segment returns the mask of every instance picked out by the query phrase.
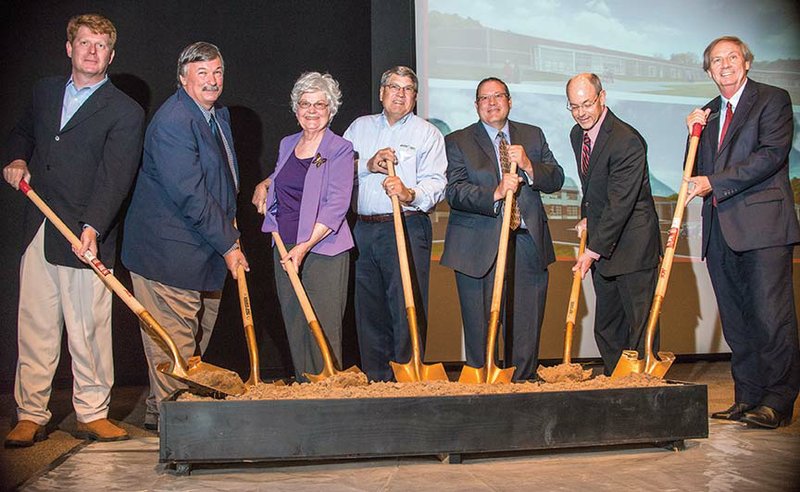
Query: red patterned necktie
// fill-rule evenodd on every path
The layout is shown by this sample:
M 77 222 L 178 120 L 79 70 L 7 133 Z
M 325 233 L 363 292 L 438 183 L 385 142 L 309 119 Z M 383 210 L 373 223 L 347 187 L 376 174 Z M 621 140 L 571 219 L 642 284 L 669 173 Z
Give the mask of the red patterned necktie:
M 728 102 L 726 108 L 725 120 L 720 134 L 718 145 L 718 152 L 720 147 L 721 147 L 730 124 L 733 117 L 733 113 L 732 106 L 730 102 Z
M 583 137 L 583 142 L 581 156 L 581 172 L 584 177 L 588 175 L 590 155 L 591 153 L 591 141 L 588 135 L 588 133 L 584 132 Z
M 504 132 L 500 131 L 497 136 L 499 143 L 498 147 L 501 166 L 503 173 L 509 173 L 511 168 L 508 153 L 508 146 Z M 521 225 L 521 220 L 520 211 L 516 200 L 513 200 L 510 222 L 510 226 L 511 230 L 515 230 Z

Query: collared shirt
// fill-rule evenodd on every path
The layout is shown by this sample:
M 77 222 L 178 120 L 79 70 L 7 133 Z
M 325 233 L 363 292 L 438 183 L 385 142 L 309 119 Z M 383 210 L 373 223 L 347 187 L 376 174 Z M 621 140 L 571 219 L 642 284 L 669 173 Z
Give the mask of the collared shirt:
M 737 91 L 730 99 L 726 99 L 724 96 L 720 95 L 721 100 L 720 107 L 719 115 L 720 119 L 719 124 L 719 130 L 717 140 L 719 143 L 719 137 L 721 136 L 722 128 L 724 127 L 725 121 L 727 103 L 730 102 L 732 107 L 732 112 L 735 113 L 737 107 L 748 79 L 745 79 L 745 81 L 742 85 Z
M 367 163 L 378 150 L 389 147 L 395 151 L 397 158 L 396 173 L 406 187 L 415 189 L 416 196 L 410 206 L 403 205 L 404 210 L 416 210 L 428 212 L 443 198 L 446 184 L 445 174 L 447 163 L 444 146 L 444 139 L 440 131 L 433 125 L 410 112 L 391 126 L 383 113 L 360 117 L 355 120 L 344 133 L 343 137 L 353 143 L 354 149 L 359 155 L 357 172 L 358 184 L 358 214 L 365 215 L 387 214 L 392 212 L 391 201 L 381 185 L 387 176 L 381 173 L 372 173 L 367 168 Z
M 510 134 L 508 121 L 507 119 L 503 127 L 503 128 L 499 130 L 481 121 L 481 123 L 487 132 L 494 148 L 500 175 L 501 177 L 503 172 L 499 154 L 499 141 L 497 136 L 501 130 L 504 133 L 506 141 L 508 145 L 512 145 Z M 504 198 L 502 198 L 495 202 L 495 211 L 499 212 L 502 207 L 504 202 Z M 523 169 L 523 175 L 524 173 L 528 185 L 532 185 L 533 181 L 529 175 Z M 519 228 L 523 229 L 527 228 L 524 220 L 520 215 L 520 223 Z
M 71 76 L 66 85 L 63 99 L 60 129 L 63 129 L 69 121 L 92 94 L 108 80 L 107 74 L 103 79 L 95 84 L 78 89 L 75 85 Z

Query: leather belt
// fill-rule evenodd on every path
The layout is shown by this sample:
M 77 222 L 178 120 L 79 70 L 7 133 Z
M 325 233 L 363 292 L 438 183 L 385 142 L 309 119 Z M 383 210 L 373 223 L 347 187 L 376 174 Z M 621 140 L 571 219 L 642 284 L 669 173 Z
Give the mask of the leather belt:
M 358 215 L 358 220 L 367 223 L 378 223 L 389 222 L 393 221 L 393 214 L 389 213 L 390 214 L 363 215 Z M 424 212 L 420 211 L 404 211 L 403 214 L 406 217 L 421 215 L 428 215 Z

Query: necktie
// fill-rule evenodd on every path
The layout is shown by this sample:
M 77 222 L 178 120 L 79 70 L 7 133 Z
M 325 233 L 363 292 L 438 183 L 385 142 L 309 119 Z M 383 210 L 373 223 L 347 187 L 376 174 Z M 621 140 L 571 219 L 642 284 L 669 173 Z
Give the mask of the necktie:
M 508 155 L 508 144 L 506 140 L 504 132 L 500 131 L 497 136 L 499 143 L 498 147 L 501 167 L 503 173 L 509 173 L 511 168 L 510 161 Z M 510 226 L 511 230 L 516 230 L 519 226 L 521 222 L 520 215 L 520 211 L 516 200 L 513 200 L 510 222 Z
M 238 183 L 235 170 L 233 165 L 231 152 L 229 150 L 228 145 L 224 138 L 216 120 L 214 113 L 211 113 L 209 121 L 210 129 L 218 144 L 227 164 L 235 188 L 238 193 Z
M 581 156 L 581 173 L 585 178 L 588 174 L 590 156 L 591 152 L 591 141 L 588 135 L 585 131 L 583 134 L 583 140 Z
M 728 102 L 726 108 L 725 120 L 720 134 L 718 145 L 718 151 L 722 144 L 730 124 L 733 117 L 733 113 L 732 106 L 730 102 Z

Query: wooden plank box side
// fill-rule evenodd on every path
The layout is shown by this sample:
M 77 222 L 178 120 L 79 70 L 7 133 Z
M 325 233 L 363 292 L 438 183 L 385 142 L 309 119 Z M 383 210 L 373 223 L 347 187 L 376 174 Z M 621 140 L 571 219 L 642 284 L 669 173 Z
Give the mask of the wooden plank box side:
M 703 385 L 672 382 L 666 386 L 657 387 L 514 394 L 371 399 L 220 401 L 175 401 L 179 393 L 161 403 L 160 462 L 220 463 L 233 462 L 388 456 L 475 453 L 674 441 L 708 437 L 707 388 Z

